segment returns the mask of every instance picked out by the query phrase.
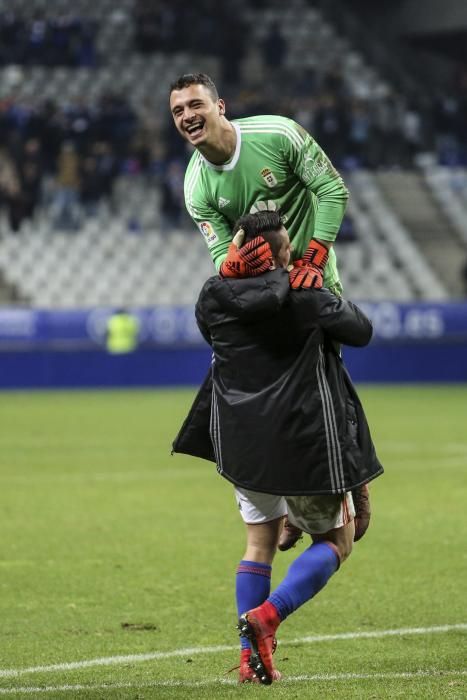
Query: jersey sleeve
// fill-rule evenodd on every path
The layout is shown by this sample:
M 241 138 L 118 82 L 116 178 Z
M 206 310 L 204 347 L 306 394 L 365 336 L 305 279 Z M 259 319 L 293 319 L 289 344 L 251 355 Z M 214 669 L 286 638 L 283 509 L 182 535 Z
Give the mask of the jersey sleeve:
M 208 248 L 217 271 L 227 254 L 228 248 L 232 240 L 231 228 L 227 219 L 221 214 L 213 208 L 207 206 L 197 208 L 195 214 L 192 210 L 188 209 L 190 215 L 196 225 L 203 236 Z
M 232 235 L 231 226 L 226 217 L 213 207 L 204 195 L 202 189 L 192 189 L 189 179 L 185 181 L 185 205 L 190 216 L 203 236 L 217 271 L 227 254 L 228 248 L 232 240 Z
M 317 199 L 317 207 L 313 237 L 326 241 L 333 242 L 336 237 L 344 215 L 349 193 L 341 177 L 323 150 L 310 134 L 297 123 L 292 121 L 292 125 L 298 137 L 292 141 L 288 139 L 284 140 L 285 155 L 293 172 L 305 186 Z

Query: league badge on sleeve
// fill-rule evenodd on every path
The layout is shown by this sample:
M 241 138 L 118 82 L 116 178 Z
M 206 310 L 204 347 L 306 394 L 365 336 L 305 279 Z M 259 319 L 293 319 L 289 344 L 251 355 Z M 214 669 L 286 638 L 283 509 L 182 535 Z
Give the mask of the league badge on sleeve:
M 271 170 L 267 167 L 266 167 L 261 170 L 261 175 L 266 183 L 268 187 L 272 188 L 276 186 L 278 183 L 276 178 Z
M 212 226 L 210 222 L 204 221 L 199 224 L 199 228 L 204 237 L 209 248 L 218 241 L 218 237 Z

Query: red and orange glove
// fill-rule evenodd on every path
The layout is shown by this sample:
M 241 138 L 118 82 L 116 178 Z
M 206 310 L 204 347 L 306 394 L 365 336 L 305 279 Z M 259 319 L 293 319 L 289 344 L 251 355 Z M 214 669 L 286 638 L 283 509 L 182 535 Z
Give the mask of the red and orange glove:
M 220 277 L 238 278 L 254 276 L 260 275 L 270 269 L 273 259 L 272 252 L 269 243 L 265 241 L 262 236 L 258 236 L 241 247 L 244 236 L 244 232 L 241 228 L 236 234 L 228 249 L 228 253 L 226 258 L 222 263 L 219 269 Z
M 304 255 L 301 259 L 295 261 L 292 269 L 289 273 L 290 285 L 292 289 L 311 288 L 320 289 L 323 284 L 323 274 L 328 258 L 328 250 L 326 246 L 315 239 L 312 239 Z

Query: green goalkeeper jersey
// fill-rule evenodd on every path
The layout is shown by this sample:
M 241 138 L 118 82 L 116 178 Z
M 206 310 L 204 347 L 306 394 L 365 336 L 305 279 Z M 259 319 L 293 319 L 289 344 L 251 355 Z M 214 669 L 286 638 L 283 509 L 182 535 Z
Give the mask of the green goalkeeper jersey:
M 331 242 L 335 239 L 344 214 L 348 193 L 342 179 L 318 144 L 300 125 L 288 118 L 268 115 L 239 119 L 232 122 L 237 134 L 236 151 L 230 161 L 222 165 L 215 165 L 207 161 L 198 150 L 194 152 L 187 168 L 184 187 L 186 208 L 204 236 L 217 270 L 225 257 L 231 240 L 233 225 L 240 216 L 265 209 L 279 209 L 292 243 L 294 259 L 301 257 L 312 237 Z M 335 252 L 331 249 L 323 283 L 332 289 L 339 286 Z

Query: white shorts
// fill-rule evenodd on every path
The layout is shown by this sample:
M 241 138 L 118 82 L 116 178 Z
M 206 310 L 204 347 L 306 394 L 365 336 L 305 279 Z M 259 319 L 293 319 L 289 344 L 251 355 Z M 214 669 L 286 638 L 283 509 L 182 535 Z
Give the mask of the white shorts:
M 347 524 L 355 517 L 355 511 L 351 492 L 339 495 L 317 495 L 289 496 L 285 497 L 257 492 L 237 487 L 234 492 L 242 518 L 246 524 L 257 524 L 267 522 L 287 515 L 291 523 L 310 535 L 324 533 Z

